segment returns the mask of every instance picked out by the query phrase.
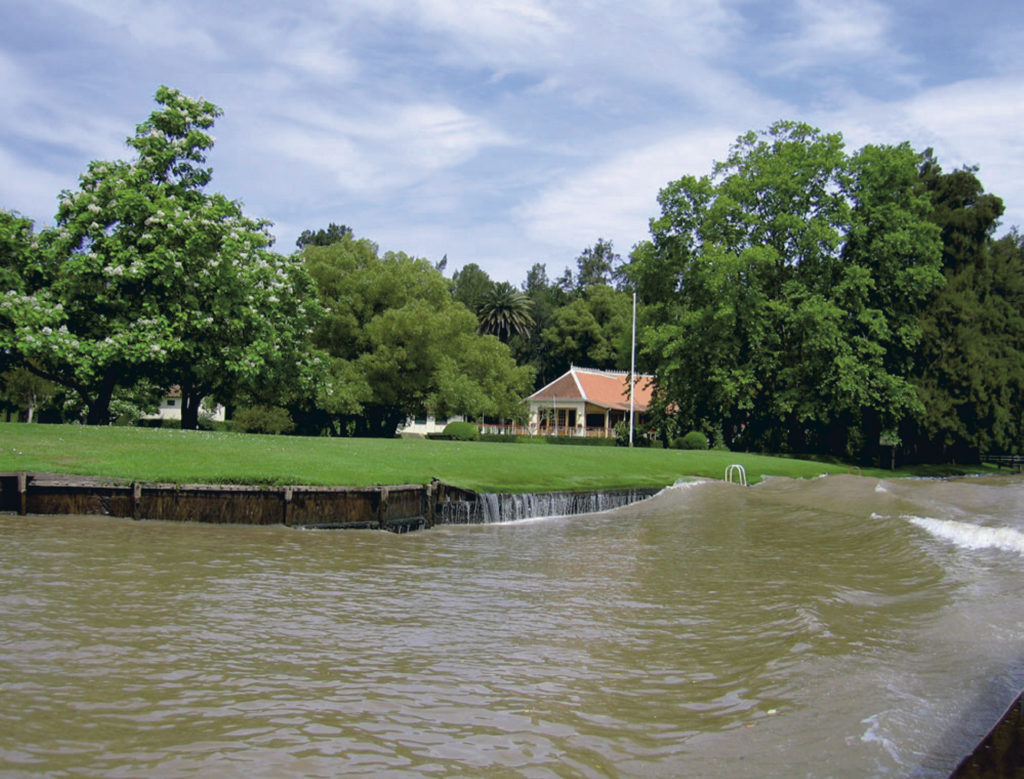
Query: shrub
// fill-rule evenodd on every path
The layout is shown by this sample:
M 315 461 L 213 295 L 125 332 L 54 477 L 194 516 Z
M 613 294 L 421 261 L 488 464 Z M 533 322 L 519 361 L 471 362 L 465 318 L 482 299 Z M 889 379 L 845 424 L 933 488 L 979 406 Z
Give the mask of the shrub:
M 529 436 L 521 435 L 499 434 L 481 434 L 479 440 L 483 442 L 500 443 L 531 443 L 536 441 Z
M 233 430 L 241 432 L 271 434 L 286 434 L 294 431 L 295 425 L 286 409 L 274 406 L 258 405 L 237 410 L 232 421 Z
M 708 441 L 706 436 L 700 431 L 691 431 L 674 442 L 673 448 L 688 450 L 704 450 L 708 449 Z
M 466 441 L 474 441 L 479 440 L 480 436 L 479 430 L 476 425 L 470 422 L 461 422 L 457 421 L 448 423 L 443 431 L 443 435 L 453 440 Z
M 615 438 L 584 437 L 568 436 L 552 436 L 546 438 L 548 444 L 574 446 L 615 446 L 619 445 Z

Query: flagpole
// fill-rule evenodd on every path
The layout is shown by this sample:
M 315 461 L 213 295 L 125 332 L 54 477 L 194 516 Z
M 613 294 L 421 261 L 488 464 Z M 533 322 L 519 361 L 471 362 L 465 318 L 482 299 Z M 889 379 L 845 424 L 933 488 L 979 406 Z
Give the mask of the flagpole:
M 630 413 L 629 436 L 629 447 L 633 447 L 634 431 L 635 397 L 635 360 L 636 338 L 636 306 L 637 300 L 636 293 L 634 290 L 633 295 L 632 326 L 631 351 L 630 386 Z

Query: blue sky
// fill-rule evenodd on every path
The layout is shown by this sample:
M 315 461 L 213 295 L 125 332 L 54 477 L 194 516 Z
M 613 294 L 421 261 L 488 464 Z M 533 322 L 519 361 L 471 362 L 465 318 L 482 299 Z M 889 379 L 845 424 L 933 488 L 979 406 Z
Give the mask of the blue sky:
M 160 83 L 212 100 L 225 111 L 215 129 L 212 189 L 243 202 L 247 214 L 274 221 L 279 250 L 290 253 L 299 232 L 338 221 L 382 246 L 436 261 L 447 254 L 449 272 L 475 261 L 496 279 L 520 283 L 533 262 L 545 262 L 552 278 L 600 237 L 611 241 L 623 256 L 646 235 L 659 188 L 685 174 L 705 174 L 739 134 L 790 118 L 843 134 L 851 151 L 869 143 L 911 142 L 919 150 L 932 146 L 945 170 L 976 164 L 986 189 L 1004 198 L 1007 209 L 1001 232 L 1024 221 L 1024 3 L 1014 0 L 845 0 L 685 0 L 476 0 L 250 0 L 3 0 L 0 4 L 0 206 L 51 224 L 60 189 L 73 188 L 90 159 L 130 158 L 124 140 L 154 107 L 152 97 Z

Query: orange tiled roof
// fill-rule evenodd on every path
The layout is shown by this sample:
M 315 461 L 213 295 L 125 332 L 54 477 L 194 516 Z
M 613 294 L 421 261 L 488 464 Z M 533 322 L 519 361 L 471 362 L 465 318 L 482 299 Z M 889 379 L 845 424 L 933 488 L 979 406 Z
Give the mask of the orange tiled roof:
M 593 405 L 608 409 L 629 410 L 629 374 L 625 372 L 618 372 L 579 368 L 574 366 L 568 372 L 531 395 L 528 400 L 546 401 L 569 400 L 583 400 Z M 646 411 L 651 402 L 653 387 L 653 376 L 637 373 L 634 396 L 635 408 L 638 412 Z

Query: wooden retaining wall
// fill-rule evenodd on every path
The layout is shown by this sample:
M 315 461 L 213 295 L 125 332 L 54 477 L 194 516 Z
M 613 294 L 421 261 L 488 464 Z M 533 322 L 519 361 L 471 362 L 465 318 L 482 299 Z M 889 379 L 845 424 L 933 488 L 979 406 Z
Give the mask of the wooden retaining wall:
M 363 487 L 324 487 L 302 486 L 270 487 L 230 485 L 190 485 L 129 483 L 85 477 L 27 473 L 0 473 L 0 510 L 24 514 L 100 515 L 140 519 L 267 525 L 278 524 L 300 527 L 331 528 L 368 528 L 403 532 L 431 526 L 435 515 L 433 497 L 436 492 L 454 488 L 418 485 Z

